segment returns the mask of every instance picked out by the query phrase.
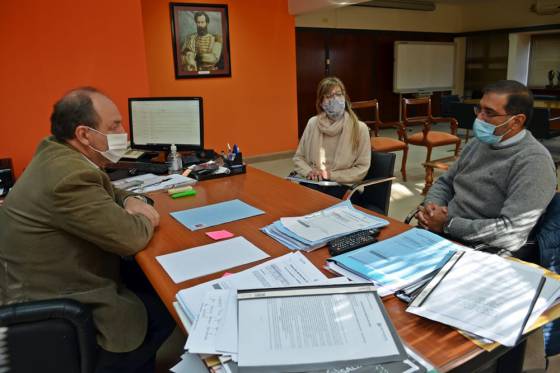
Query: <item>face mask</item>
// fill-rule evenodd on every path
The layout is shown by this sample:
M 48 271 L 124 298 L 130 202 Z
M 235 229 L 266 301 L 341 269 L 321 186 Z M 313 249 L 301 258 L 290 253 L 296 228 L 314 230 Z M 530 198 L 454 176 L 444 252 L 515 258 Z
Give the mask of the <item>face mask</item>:
M 128 138 L 126 133 L 114 134 L 105 134 L 92 128 L 93 127 L 87 127 L 88 129 L 98 133 L 106 137 L 107 138 L 108 150 L 102 151 L 96 149 L 90 145 L 90 148 L 99 153 L 107 159 L 113 163 L 116 163 L 123 157 L 127 150 L 128 146 Z
M 494 134 L 495 129 L 499 128 L 507 124 L 514 117 L 512 117 L 503 123 L 497 126 L 495 126 L 480 119 L 476 118 L 473 125 L 473 131 L 476 138 L 485 143 L 491 145 L 500 142 L 504 135 L 510 132 L 511 129 L 502 135 L 499 136 Z
M 338 120 L 344 114 L 345 106 L 345 97 L 334 97 L 324 101 L 321 106 L 324 111 L 328 117 L 332 120 Z

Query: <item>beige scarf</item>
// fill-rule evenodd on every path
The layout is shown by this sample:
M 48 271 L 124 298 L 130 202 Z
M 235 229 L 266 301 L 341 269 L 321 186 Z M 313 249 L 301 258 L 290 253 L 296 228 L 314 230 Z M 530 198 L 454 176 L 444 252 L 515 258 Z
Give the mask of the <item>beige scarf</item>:
M 341 169 L 347 169 L 353 166 L 356 159 L 356 155 L 352 148 L 352 131 L 353 123 L 351 118 L 346 111 L 343 117 L 333 123 L 331 123 L 325 113 L 319 114 L 316 118 L 317 125 L 316 130 L 311 133 L 308 144 L 305 148 L 305 155 L 306 159 L 310 165 L 320 169 L 324 168 L 322 162 L 325 160 L 321 158 L 321 153 L 323 136 L 340 136 L 334 156 L 331 172 Z

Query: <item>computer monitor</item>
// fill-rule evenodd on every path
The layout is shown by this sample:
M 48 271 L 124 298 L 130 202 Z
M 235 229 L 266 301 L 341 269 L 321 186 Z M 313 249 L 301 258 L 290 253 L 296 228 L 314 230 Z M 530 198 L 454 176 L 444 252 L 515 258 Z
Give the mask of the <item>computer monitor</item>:
M 202 150 L 204 145 L 203 140 L 203 106 L 202 97 L 153 97 L 149 98 L 128 98 L 131 147 L 133 149 L 164 151 L 169 151 L 171 144 L 175 144 L 178 150 Z

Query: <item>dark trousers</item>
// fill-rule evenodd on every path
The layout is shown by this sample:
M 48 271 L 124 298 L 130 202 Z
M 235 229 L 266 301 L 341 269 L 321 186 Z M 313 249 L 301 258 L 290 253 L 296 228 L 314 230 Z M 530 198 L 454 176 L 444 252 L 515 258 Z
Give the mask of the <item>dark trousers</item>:
M 175 323 L 161 300 L 135 261 L 131 259 L 123 259 L 121 266 L 121 274 L 123 281 L 127 287 L 137 295 L 143 302 L 148 314 L 148 323 L 147 332 L 144 341 L 137 349 L 130 352 L 122 353 L 116 353 L 110 352 L 98 347 L 98 361 L 95 373 L 107 373 L 111 372 L 126 373 L 153 373 L 155 370 L 155 359 L 157 350 L 169 336 L 175 327 Z
M 348 187 L 343 185 L 337 186 L 322 186 L 314 184 L 310 184 L 302 182 L 300 184 L 307 187 L 335 197 L 341 200 L 345 193 L 349 188 Z

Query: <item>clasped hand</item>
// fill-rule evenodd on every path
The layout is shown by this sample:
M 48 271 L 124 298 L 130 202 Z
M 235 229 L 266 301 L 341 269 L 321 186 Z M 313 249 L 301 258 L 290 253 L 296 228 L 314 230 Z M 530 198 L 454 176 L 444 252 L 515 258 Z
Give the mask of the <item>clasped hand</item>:
M 160 218 L 159 214 L 154 208 L 154 207 L 136 198 L 127 198 L 125 202 L 125 206 L 124 207 L 127 212 L 132 215 L 136 214 L 140 214 L 146 216 L 151 223 L 153 227 L 158 226 Z
M 420 226 L 431 231 L 439 233 L 443 232 L 443 228 L 448 219 L 448 210 L 446 206 L 439 206 L 433 203 L 429 203 L 423 206 L 419 206 L 419 210 L 415 216 L 418 221 Z
M 309 173 L 308 172 L 307 179 L 315 181 L 328 180 L 330 175 L 329 174 L 327 170 L 322 170 L 313 168 Z

